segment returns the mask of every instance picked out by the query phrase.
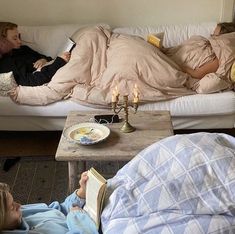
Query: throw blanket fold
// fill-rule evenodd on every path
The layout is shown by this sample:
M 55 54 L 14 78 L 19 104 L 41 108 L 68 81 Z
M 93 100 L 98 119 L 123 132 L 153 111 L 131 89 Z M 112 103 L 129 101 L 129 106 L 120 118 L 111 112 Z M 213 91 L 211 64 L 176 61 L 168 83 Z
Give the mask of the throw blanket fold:
M 33 105 L 44 105 L 69 97 L 85 104 L 94 104 L 106 106 L 111 102 L 112 91 L 117 85 L 121 94 L 131 94 L 136 83 L 140 92 L 140 98 L 142 102 L 156 101 L 165 100 L 195 93 L 186 87 L 186 82 L 189 76 L 182 72 L 177 64 L 158 49 L 147 43 L 141 38 L 128 35 L 113 34 L 108 30 L 101 27 L 93 27 L 79 30 L 73 37 L 77 44 L 71 55 L 71 59 L 65 66 L 58 70 L 50 82 L 46 85 L 39 87 L 27 87 L 19 86 L 10 93 L 11 98 L 19 103 Z
M 102 229 L 104 234 L 121 233 L 154 233 L 162 234 L 165 233 L 197 234 L 212 233 L 234 233 L 235 227 L 235 138 L 225 134 L 207 133 L 195 133 L 197 134 L 177 135 L 164 139 L 152 145 L 141 152 L 131 161 L 122 168 L 118 172 L 112 179 L 108 180 L 108 188 L 112 193 L 102 213 Z

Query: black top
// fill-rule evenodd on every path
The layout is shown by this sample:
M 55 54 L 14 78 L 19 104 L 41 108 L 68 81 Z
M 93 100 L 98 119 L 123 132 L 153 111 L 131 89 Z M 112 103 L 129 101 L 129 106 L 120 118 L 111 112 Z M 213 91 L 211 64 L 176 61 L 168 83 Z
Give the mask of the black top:
M 29 47 L 24 45 L 25 46 L 22 46 L 18 49 L 14 49 L 9 53 L 4 55 L 0 60 L 0 73 L 4 73 L 8 72 L 13 71 L 14 76 L 17 80 L 18 77 L 27 77 L 27 74 L 30 73 L 34 72 L 36 70 L 33 66 L 33 63 L 42 58 L 48 60 L 46 61 L 50 61 L 53 59 L 50 57 L 48 57 L 37 52 L 33 50 Z

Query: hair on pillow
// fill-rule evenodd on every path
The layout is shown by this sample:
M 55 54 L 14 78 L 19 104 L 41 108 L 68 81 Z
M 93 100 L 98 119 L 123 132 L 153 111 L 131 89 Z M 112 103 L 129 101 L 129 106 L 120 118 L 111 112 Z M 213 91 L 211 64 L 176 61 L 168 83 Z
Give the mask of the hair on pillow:
M 2 55 L 3 55 L 10 52 L 13 48 L 13 44 L 6 39 L 2 37 L 0 37 L 0 57 L 2 57 Z
M 13 73 L 14 72 L 9 72 L 7 73 L 0 73 L 0 96 L 8 96 L 8 92 L 12 89 L 16 87 L 17 85 L 14 78 Z

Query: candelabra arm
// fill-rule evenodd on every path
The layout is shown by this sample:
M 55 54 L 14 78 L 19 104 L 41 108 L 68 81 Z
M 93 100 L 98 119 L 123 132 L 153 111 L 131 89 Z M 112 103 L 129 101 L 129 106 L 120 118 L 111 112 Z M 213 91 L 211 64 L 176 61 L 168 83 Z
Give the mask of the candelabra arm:
M 134 114 L 138 113 L 137 112 L 138 107 L 138 103 L 134 103 L 132 107 L 133 107 L 134 111 Z
M 133 106 L 132 105 L 128 106 L 128 95 L 124 95 L 123 98 L 123 106 L 122 104 L 119 108 L 118 105 L 118 100 L 117 100 L 114 102 L 112 102 L 112 108 L 115 114 L 118 114 L 123 108 L 124 112 L 124 124 L 121 129 L 122 132 L 127 133 L 135 131 L 135 127 L 132 126 L 129 122 L 129 109 L 127 108 L 131 107 L 134 109 L 134 113 L 138 112 L 137 111 L 138 105 L 138 103 L 134 103 Z
M 123 108 L 123 106 L 120 106 L 118 110 L 117 109 L 117 102 L 112 102 L 112 110 L 113 110 L 115 114 L 119 114 L 120 112 Z

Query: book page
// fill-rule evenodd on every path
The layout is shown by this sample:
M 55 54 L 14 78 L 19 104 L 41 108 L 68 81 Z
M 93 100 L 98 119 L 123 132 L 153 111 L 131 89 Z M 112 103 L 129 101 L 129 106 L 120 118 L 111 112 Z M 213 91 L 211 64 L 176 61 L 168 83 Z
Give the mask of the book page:
M 91 217 L 95 222 L 98 227 L 99 224 L 100 214 L 104 198 L 104 194 L 106 186 L 106 180 L 96 171 L 92 168 L 93 169 L 88 170 L 88 179 L 86 187 L 86 203 L 84 207 L 84 210 L 88 212 Z
M 61 50 L 61 53 L 66 52 L 71 52 L 74 47 L 75 47 L 76 43 L 70 38 L 69 37 Z

